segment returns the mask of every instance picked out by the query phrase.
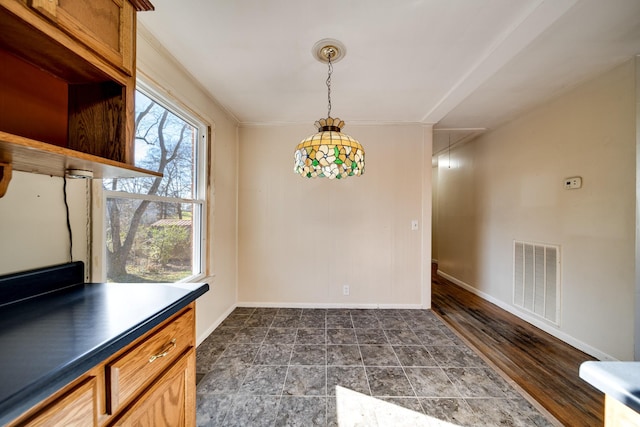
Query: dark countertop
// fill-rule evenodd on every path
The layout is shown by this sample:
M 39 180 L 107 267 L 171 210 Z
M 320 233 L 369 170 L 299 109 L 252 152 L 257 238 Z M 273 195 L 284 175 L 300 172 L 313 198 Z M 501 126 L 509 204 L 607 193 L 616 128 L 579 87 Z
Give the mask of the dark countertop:
M 97 284 L 81 284 L 51 293 L 0 307 L 0 426 L 5 424 L 84 373 L 179 311 L 207 291 L 210 287 L 205 283 L 180 283 L 176 284 L 156 283 L 101 283 Z
M 626 405 L 637 412 L 640 412 L 640 362 L 611 362 L 589 361 L 581 364 L 579 373 L 580 377 L 604 393 Z

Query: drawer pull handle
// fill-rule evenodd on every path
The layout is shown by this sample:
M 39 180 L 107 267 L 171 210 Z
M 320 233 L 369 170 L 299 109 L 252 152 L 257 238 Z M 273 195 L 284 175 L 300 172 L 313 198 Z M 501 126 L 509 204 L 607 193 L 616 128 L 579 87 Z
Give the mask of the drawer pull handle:
M 152 355 L 149 359 L 149 363 L 153 362 L 154 361 L 159 358 L 165 357 L 172 349 L 176 347 L 176 339 L 174 338 L 168 343 L 156 354 Z

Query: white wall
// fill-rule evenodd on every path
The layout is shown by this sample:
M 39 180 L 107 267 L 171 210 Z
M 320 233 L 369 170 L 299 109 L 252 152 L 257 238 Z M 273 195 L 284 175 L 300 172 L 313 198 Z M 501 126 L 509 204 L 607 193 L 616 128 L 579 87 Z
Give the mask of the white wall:
M 210 146 L 212 181 L 212 203 L 209 207 L 209 234 L 207 239 L 211 277 L 206 278 L 211 290 L 197 300 L 196 313 L 196 334 L 200 343 L 208 335 L 235 305 L 236 300 L 237 270 L 236 255 L 237 205 L 236 201 L 237 189 L 237 122 L 222 109 L 165 50 L 143 26 L 139 24 L 137 43 L 137 72 L 148 81 L 153 82 L 174 98 L 183 103 L 212 126 L 212 140 Z
M 293 153 L 298 142 L 315 131 L 311 125 L 292 125 L 288 126 L 246 126 L 240 128 L 239 207 L 239 265 L 238 286 L 239 304 L 305 306 L 418 306 L 430 304 L 429 264 L 430 260 L 431 158 L 431 129 L 416 125 L 348 126 L 343 130 L 363 143 L 366 153 L 366 167 L 364 176 L 338 180 L 303 178 L 293 173 Z M 419 221 L 420 229 L 412 232 L 410 222 L 415 219 Z M 350 296 L 343 296 L 343 285 L 350 285 Z M 426 264 L 426 281 L 423 273 Z
M 539 320 L 538 325 L 597 357 L 633 360 L 634 343 L 635 135 L 635 64 L 631 61 L 522 117 L 451 151 L 452 169 L 441 167 L 438 172 L 438 251 L 439 269 L 447 275 L 506 308 L 518 312 L 512 304 L 513 239 L 561 245 L 562 277 L 561 321 L 559 328 Z M 563 190 L 563 178 L 581 175 L 584 188 L 577 190 Z
M 66 213 L 63 194 L 63 178 L 14 171 L 7 193 L 0 200 L 0 275 L 41 267 L 69 262 L 69 237 L 66 224 Z M 90 182 L 83 180 L 71 180 L 66 181 L 73 240 L 73 260 L 87 262 L 87 204 L 86 191 Z

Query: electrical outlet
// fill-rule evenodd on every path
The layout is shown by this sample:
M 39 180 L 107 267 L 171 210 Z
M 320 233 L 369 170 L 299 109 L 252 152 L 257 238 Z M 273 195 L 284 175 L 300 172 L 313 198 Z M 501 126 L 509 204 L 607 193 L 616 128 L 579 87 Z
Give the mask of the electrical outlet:
M 343 288 L 343 295 L 348 296 L 350 295 L 350 286 L 348 285 L 344 285 Z
M 582 187 L 582 178 L 580 177 L 570 177 L 564 179 L 564 188 L 567 189 L 578 189 Z

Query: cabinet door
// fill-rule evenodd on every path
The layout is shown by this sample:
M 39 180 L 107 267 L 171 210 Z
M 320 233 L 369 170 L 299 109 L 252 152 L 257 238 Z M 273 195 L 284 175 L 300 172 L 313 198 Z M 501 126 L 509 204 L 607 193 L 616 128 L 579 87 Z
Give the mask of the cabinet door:
M 132 5 L 126 0 L 30 0 L 30 6 L 54 22 L 66 32 L 89 47 L 101 56 L 128 74 L 133 76 L 134 62 L 134 51 L 135 11 Z
M 144 392 L 130 407 L 126 409 L 122 416 L 110 425 L 117 426 L 158 427 L 190 427 L 195 426 L 195 352 L 192 348 L 179 359 Z
M 27 420 L 22 422 L 18 422 L 15 426 L 26 426 L 34 427 L 45 426 L 76 427 L 97 426 L 97 382 L 95 377 L 90 377 L 71 389 L 46 407 Z

